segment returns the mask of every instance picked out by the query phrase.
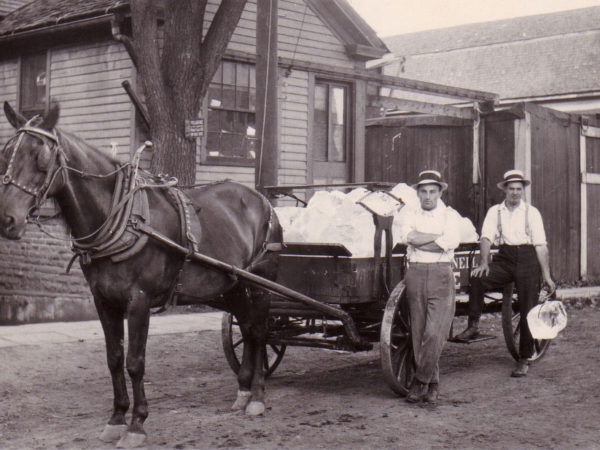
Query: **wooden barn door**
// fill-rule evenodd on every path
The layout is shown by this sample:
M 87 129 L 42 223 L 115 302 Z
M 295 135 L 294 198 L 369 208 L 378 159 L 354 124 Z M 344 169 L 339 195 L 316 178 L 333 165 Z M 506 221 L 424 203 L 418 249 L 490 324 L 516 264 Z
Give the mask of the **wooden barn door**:
M 382 162 L 383 174 L 383 181 L 404 182 L 410 185 L 415 181 L 420 171 L 427 169 L 438 170 L 449 185 L 448 191 L 443 195 L 443 201 L 457 210 L 462 215 L 475 220 L 477 207 L 474 198 L 472 180 L 472 149 L 473 129 L 472 125 L 464 126 L 436 126 L 420 125 L 418 126 L 405 126 L 395 129 L 396 133 L 392 140 L 392 151 L 386 154 Z
M 585 280 L 600 280 L 600 254 L 598 250 L 600 241 L 600 203 L 600 127 L 590 126 L 584 123 L 581 130 L 580 150 L 581 185 L 581 278 Z

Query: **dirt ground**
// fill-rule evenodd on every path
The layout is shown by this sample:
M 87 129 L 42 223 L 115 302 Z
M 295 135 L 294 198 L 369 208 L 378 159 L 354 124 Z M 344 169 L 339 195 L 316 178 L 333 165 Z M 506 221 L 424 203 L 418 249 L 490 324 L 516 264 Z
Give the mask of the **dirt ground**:
M 600 308 L 569 308 L 569 324 L 552 345 L 546 357 L 532 367 L 527 378 L 515 379 L 508 376 L 514 364 L 503 342 L 499 316 L 487 316 L 483 326 L 498 337 L 490 341 L 468 345 L 448 343 L 441 358 L 441 396 L 437 406 L 411 405 L 393 394 L 383 381 L 379 365 L 379 349 L 364 353 L 352 354 L 317 349 L 289 348 L 280 366 L 267 384 L 267 410 L 265 418 L 250 418 L 228 411 L 236 393 L 236 381 L 223 356 L 219 333 L 214 331 L 166 335 L 150 337 L 148 345 L 146 383 L 150 412 L 146 425 L 148 448 L 214 448 L 289 449 L 409 448 L 600 448 L 600 352 Z M 96 438 L 110 415 L 112 392 L 102 340 L 0 348 L 0 448 L 113 448 Z

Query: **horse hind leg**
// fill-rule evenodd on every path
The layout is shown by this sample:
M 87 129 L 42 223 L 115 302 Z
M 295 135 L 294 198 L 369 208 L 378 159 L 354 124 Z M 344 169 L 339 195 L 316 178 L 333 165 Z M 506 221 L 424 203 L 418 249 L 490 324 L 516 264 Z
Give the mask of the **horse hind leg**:
M 267 293 L 260 289 L 244 289 L 239 290 L 233 308 L 233 312 L 238 320 L 244 343 L 242 362 L 238 375 L 238 383 L 239 387 L 236 402 L 232 405 L 232 410 L 245 410 L 245 414 L 254 416 L 264 414 L 265 407 L 264 402 L 265 385 L 264 380 L 264 367 L 268 312 L 270 300 Z
M 244 411 L 251 398 L 251 387 L 253 371 L 253 343 L 251 337 L 251 331 L 250 312 L 248 307 L 249 301 L 249 293 L 245 287 L 240 286 L 226 296 L 231 311 L 237 319 L 244 344 L 240 367 L 238 371 L 238 387 L 237 396 L 235 401 L 231 408 L 234 411 Z
M 125 380 L 124 369 L 124 358 L 123 339 L 124 333 L 123 314 L 105 307 L 102 299 L 96 296 L 94 296 L 96 307 L 103 329 L 105 337 L 107 358 L 107 363 L 112 379 L 114 400 L 113 401 L 113 410 L 110 418 L 107 424 L 101 433 L 99 439 L 105 442 L 113 442 L 118 440 L 126 431 L 126 424 L 125 415 L 129 407 L 129 399 Z
M 129 303 L 127 312 L 128 326 L 128 350 L 126 362 L 127 370 L 131 378 L 134 401 L 131 421 L 126 434 L 122 436 L 117 444 L 117 448 L 131 448 L 143 446 L 146 442 L 147 436 L 144 430 L 143 425 L 148 415 L 147 401 L 144 390 L 143 379 L 145 371 L 145 355 L 149 324 L 150 310 L 150 300 L 147 294 L 141 290 L 136 290 L 133 294 Z
M 245 411 L 247 415 L 256 416 L 264 414 L 265 408 L 265 373 L 266 343 L 268 328 L 268 316 L 270 304 L 270 294 L 259 288 L 250 288 L 251 320 L 251 337 L 253 341 L 253 352 L 252 357 L 254 361 L 252 365 L 253 369 L 251 387 L 251 400 L 248 404 Z

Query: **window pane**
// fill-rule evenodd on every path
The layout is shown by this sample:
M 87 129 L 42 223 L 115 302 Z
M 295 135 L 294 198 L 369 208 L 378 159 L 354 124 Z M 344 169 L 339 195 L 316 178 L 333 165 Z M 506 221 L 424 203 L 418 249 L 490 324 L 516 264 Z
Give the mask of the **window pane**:
M 208 93 L 208 102 L 210 107 L 220 107 L 221 105 L 221 97 L 222 99 L 221 89 L 220 85 L 216 86 L 212 84 L 209 88 Z
M 32 109 L 43 109 L 44 107 L 46 92 L 46 52 L 22 56 L 21 75 L 21 110 Z
M 313 138 L 313 159 L 317 161 L 327 161 L 328 122 L 328 112 L 327 103 L 328 89 L 327 85 L 317 84 L 315 86 L 314 101 L 314 115 Z
M 345 88 L 337 87 L 333 87 L 331 93 L 332 93 L 331 106 L 332 124 L 345 124 Z
M 233 111 L 220 111 L 221 119 L 221 131 L 229 132 L 233 132 L 234 130 L 234 118 L 235 112 Z
M 256 110 L 256 90 L 255 88 L 251 88 L 249 94 L 249 110 L 254 111 Z
M 207 131 L 210 132 L 220 132 L 219 113 L 221 113 L 217 110 L 208 109 L 207 126 Z
M 342 125 L 337 125 L 333 124 L 332 127 L 332 144 L 329 150 L 329 161 L 341 162 L 345 161 L 345 127 Z
M 249 88 L 247 87 L 241 87 L 243 88 L 238 87 L 236 91 L 236 107 L 242 109 L 249 109 Z
M 231 85 L 223 85 L 222 103 L 220 107 L 231 109 L 235 109 L 235 86 Z
M 235 63 L 231 62 L 224 62 L 222 63 L 223 69 L 223 84 L 235 85 Z
M 221 148 L 220 141 L 220 137 L 221 137 L 220 133 L 212 132 L 207 132 L 207 152 L 209 156 L 219 156 L 219 149 Z
M 239 134 L 242 135 L 246 135 L 247 133 L 247 113 L 243 112 L 236 112 L 235 117 L 234 132 Z
M 245 87 L 249 86 L 249 66 L 245 64 L 237 64 L 236 67 L 236 85 L 240 87 Z
M 332 142 L 329 151 L 329 161 L 343 162 L 345 159 L 345 144 L 346 140 L 345 131 L 345 107 L 346 89 L 342 87 L 332 87 L 331 92 L 331 99 L 330 103 L 331 111 L 332 134 L 331 138 Z

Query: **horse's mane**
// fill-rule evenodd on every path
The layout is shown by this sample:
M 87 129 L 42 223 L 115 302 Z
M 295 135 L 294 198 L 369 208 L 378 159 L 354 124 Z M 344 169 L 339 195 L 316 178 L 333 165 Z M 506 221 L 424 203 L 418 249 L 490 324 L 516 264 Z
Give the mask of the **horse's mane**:
M 83 161 L 98 160 L 96 159 L 107 160 L 113 164 L 120 164 L 120 162 L 109 154 L 88 143 L 81 138 L 60 128 L 55 128 L 55 131 L 59 139 L 60 144 L 67 153 Z

